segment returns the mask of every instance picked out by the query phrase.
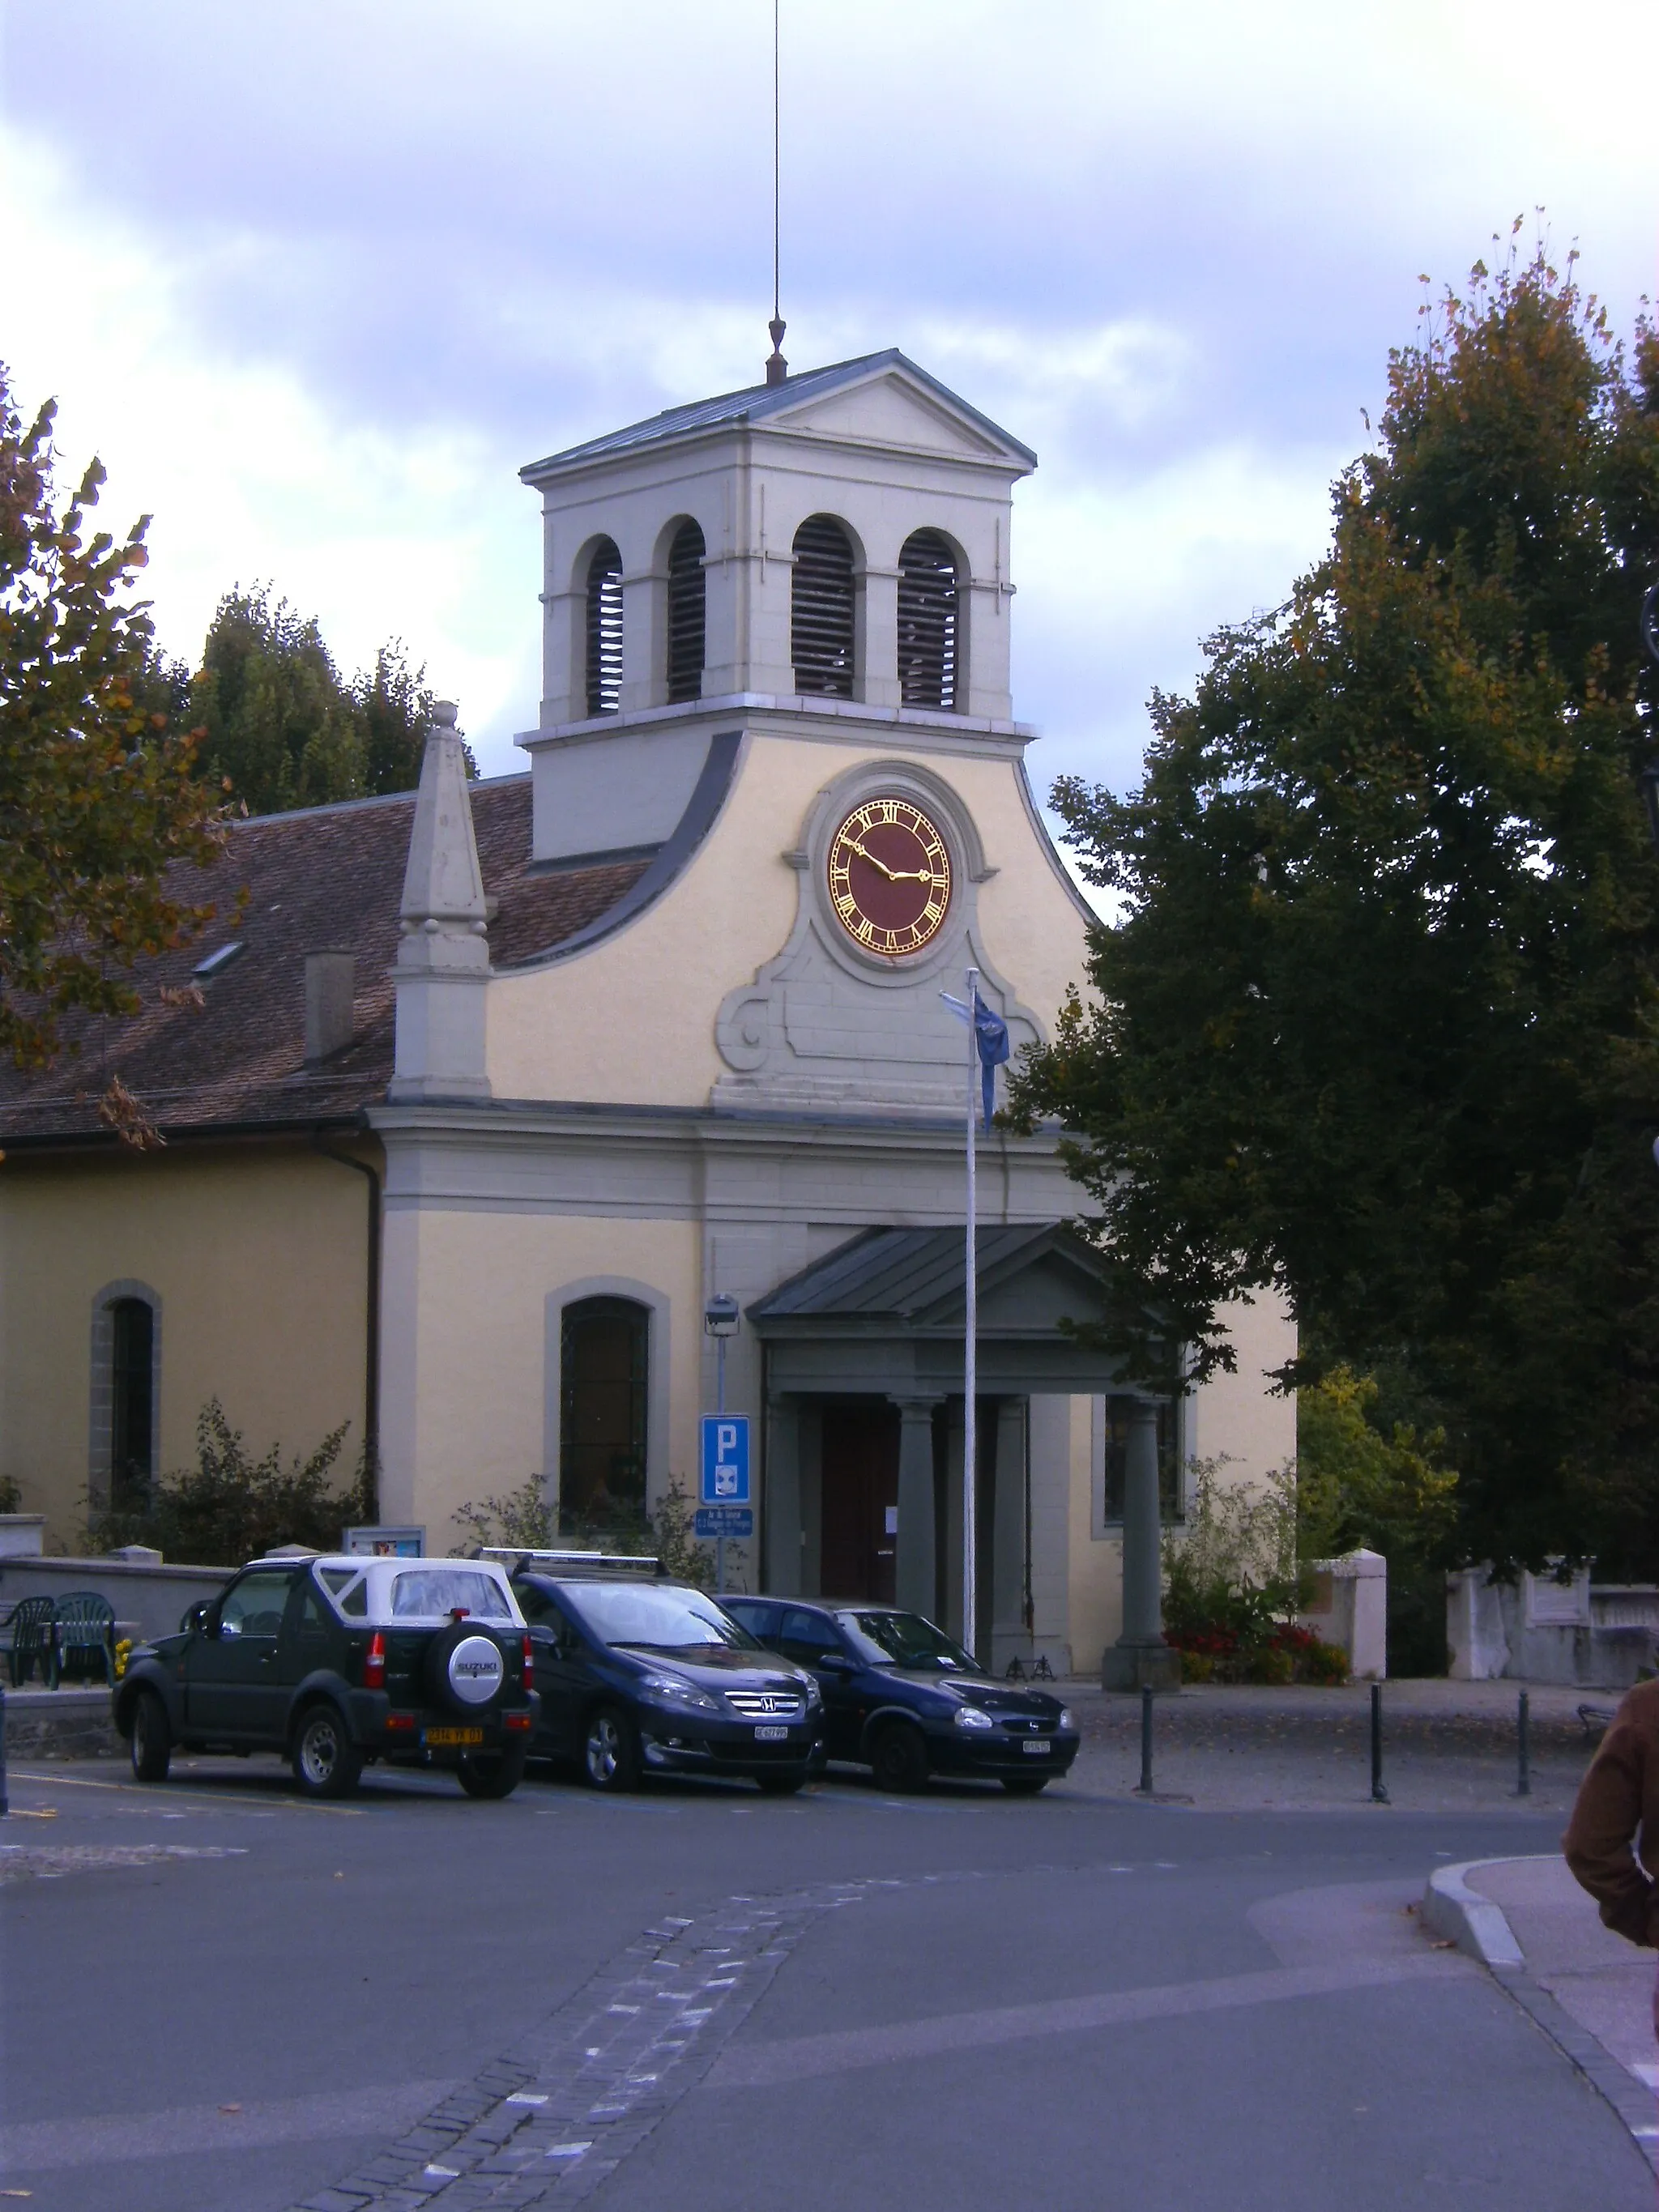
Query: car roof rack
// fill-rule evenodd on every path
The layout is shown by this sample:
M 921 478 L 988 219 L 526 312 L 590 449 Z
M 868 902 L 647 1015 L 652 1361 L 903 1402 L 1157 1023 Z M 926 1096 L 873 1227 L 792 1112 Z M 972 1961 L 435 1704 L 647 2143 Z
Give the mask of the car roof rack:
M 480 1547 L 478 1556 L 507 1564 L 514 1573 L 531 1569 L 555 1573 L 667 1578 L 667 1571 L 661 1559 L 652 1555 L 611 1554 L 601 1552 L 510 1547 Z

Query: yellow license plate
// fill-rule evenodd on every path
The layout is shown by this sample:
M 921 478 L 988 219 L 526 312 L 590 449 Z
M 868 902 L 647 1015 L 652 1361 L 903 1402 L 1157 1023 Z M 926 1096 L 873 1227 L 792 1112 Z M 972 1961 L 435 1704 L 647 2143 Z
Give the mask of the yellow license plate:
M 482 1745 L 485 1738 L 483 1728 L 428 1728 L 425 1732 L 424 1741 L 428 1747 L 464 1747 Z

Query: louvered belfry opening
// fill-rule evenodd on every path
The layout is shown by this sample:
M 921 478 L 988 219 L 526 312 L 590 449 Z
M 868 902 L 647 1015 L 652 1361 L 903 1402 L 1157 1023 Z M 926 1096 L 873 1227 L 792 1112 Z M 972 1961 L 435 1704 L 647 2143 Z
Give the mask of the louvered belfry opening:
M 897 598 L 898 667 L 902 705 L 954 711 L 957 702 L 958 582 L 955 556 L 945 538 L 934 531 L 915 532 L 901 549 Z
M 798 693 L 851 699 L 854 694 L 854 587 L 853 549 L 847 532 L 833 517 L 821 514 L 811 517 L 797 530 L 793 546 L 792 651 Z
M 698 699 L 702 695 L 705 653 L 706 611 L 705 538 L 697 522 L 687 519 L 676 532 L 669 553 L 667 648 L 667 696 L 670 703 Z
M 589 716 L 617 713 L 620 708 L 623 661 L 623 576 L 621 559 L 617 545 L 608 538 L 600 540 L 589 560 L 586 585 L 586 705 Z

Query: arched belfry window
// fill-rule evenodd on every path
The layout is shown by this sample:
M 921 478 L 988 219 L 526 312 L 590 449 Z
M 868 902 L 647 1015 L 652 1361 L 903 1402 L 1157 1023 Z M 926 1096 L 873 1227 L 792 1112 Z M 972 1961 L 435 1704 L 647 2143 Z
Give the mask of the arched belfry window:
M 670 548 L 668 567 L 667 696 L 670 703 L 698 699 L 702 695 L 705 652 L 706 611 L 705 538 L 697 522 L 687 519 L 676 532 Z
M 798 693 L 851 699 L 854 694 L 854 550 L 845 529 L 832 517 L 821 514 L 811 517 L 797 530 L 793 546 L 792 652 Z
M 902 705 L 952 710 L 957 706 L 958 639 L 958 580 L 955 556 L 942 535 L 926 530 L 914 532 L 901 549 L 897 595 L 898 668 Z
M 561 1338 L 561 1433 L 559 1498 L 561 1528 L 566 1533 L 620 1528 L 642 1522 L 646 1514 L 647 1440 L 650 1316 L 648 1308 L 629 1298 L 600 1295 L 564 1307 Z
M 589 716 L 617 712 L 620 707 L 623 659 L 623 573 L 619 550 L 608 538 L 597 544 L 589 560 L 586 580 L 586 705 Z

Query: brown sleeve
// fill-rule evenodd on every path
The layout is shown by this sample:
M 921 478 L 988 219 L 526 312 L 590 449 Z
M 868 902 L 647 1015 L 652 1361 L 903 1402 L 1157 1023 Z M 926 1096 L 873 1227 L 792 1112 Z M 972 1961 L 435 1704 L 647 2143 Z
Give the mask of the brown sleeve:
M 1579 1883 L 1598 1903 L 1603 1924 L 1637 1944 L 1659 1948 L 1659 1930 L 1652 1918 L 1655 1889 L 1635 1856 L 1634 1844 L 1642 1820 L 1646 1768 L 1654 1753 L 1649 1731 L 1621 1708 L 1585 1775 L 1563 1844 L 1567 1865 Z

